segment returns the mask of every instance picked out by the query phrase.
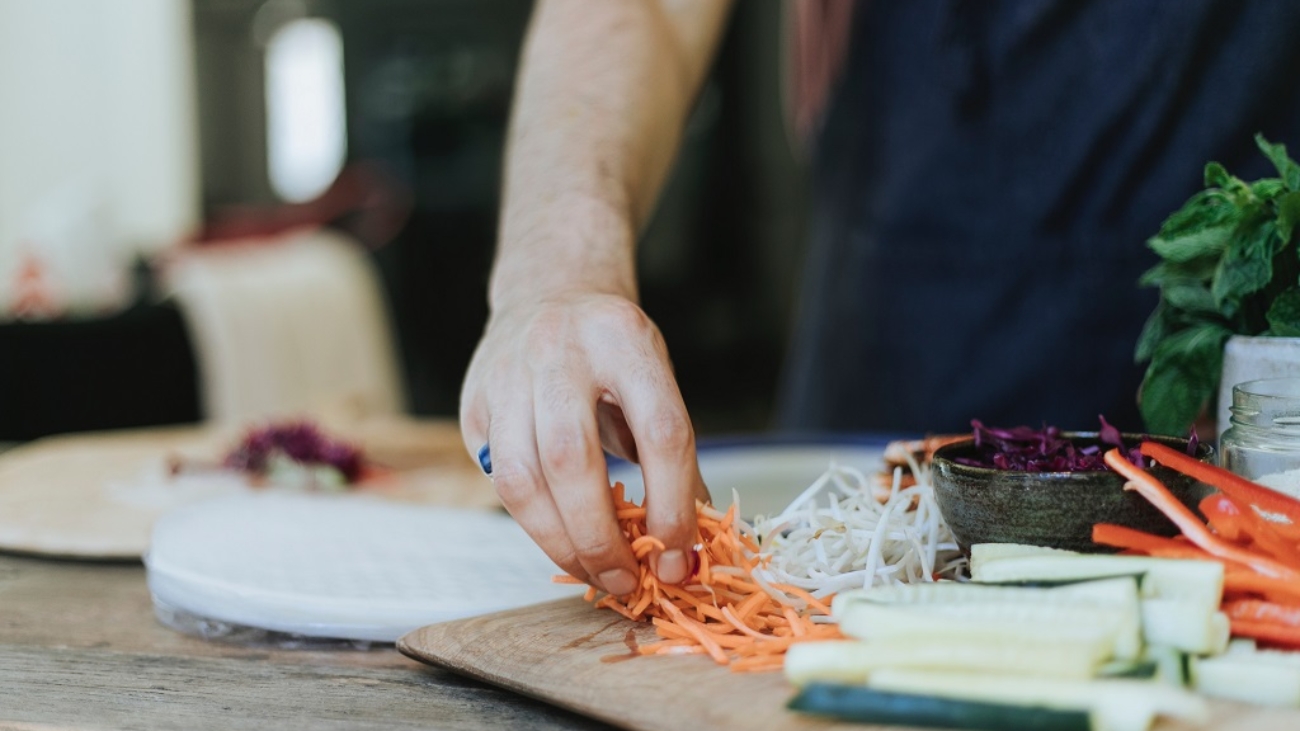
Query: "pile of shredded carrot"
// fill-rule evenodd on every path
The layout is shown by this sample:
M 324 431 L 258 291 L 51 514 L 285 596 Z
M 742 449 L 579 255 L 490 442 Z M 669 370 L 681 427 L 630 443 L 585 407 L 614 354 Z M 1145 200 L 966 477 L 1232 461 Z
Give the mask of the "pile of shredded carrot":
M 1143 442 L 1140 448 L 1143 455 L 1218 489 L 1199 504 L 1204 520 L 1181 503 L 1158 479 L 1115 452 L 1107 453 L 1105 462 L 1130 481 L 1125 488 L 1137 491 L 1176 524 L 1182 534 L 1171 539 L 1103 522 L 1094 526 L 1093 541 L 1122 549 L 1127 553 L 1161 557 L 1217 561 L 1225 565 L 1223 611 L 1229 616 L 1233 635 L 1252 638 L 1277 646 L 1300 649 L 1300 501 L 1154 442 Z
M 652 552 L 666 548 L 660 540 L 647 534 L 646 509 L 625 499 L 621 482 L 612 487 L 618 521 L 640 564 L 640 580 L 636 591 L 624 596 L 600 595 L 591 587 L 585 597 L 599 607 L 609 608 L 634 621 L 652 621 L 661 640 L 638 648 L 641 655 L 705 654 L 736 672 L 781 670 L 785 651 L 796 642 L 842 638 L 837 625 L 814 620 L 819 617 L 830 618 L 829 597 L 820 601 L 801 588 L 762 580 L 753 571 L 767 561 L 761 557 L 751 529 L 738 519 L 734 502 L 725 514 L 706 504 L 697 501 L 696 572 L 679 586 L 660 583 L 647 563 Z M 553 578 L 559 583 L 580 583 L 568 575 Z

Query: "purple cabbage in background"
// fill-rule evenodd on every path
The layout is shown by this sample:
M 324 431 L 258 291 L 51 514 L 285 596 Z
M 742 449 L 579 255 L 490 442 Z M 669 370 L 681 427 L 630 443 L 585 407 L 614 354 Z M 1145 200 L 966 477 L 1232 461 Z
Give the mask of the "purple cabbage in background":
M 1079 446 L 1063 436 L 1060 428 L 1049 426 L 1036 430 L 1028 427 L 998 428 L 987 427 L 980 420 L 971 420 L 977 457 L 971 458 L 956 458 L 957 462 L 971 466 L 1013 471 L 1044 472 L 1099 471 L 1109 469 L 1105 464 L 1103 454 L 1111 447 L 1119 448 L 1131 463 L 1144 467 L 1147 463 L 1140 453 L 1137 445 L 1125 447 L 1120 431 L 1105 420 L 1104 416 L 1098 416 L 1101 423 L 1099 439 L 1102 444 Z M 1194 455 L 1194 443 L 1191 448 Z
M 303 421 L 272 425 L 251 430 L 237 447 L 224 458 L 223 463 L 225 467 L 259 475 L 265 475 L 273 455 L 282 454 L 298 463 L 328 465 L 338 470 L 348 483 L 358 482 L 363 468 L 361 452 L 350 444 L 328 438 L 312 423 Z

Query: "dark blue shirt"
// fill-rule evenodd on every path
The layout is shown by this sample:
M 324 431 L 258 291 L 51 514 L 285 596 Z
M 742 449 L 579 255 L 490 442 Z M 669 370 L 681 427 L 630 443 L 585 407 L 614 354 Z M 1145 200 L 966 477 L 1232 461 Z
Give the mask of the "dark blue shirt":
M 849 58 L 817 143 L 811 240 L 802 307 L 792 344 L 780 410 L 784 427 L 800 429 L 946 431 L 967 428 L 972 417 L 1000 425 L 1050 423 L 1067 429 L 1095 429 L 1099 412 L 1124 429 L 1141 429 L 1135 401 L 1142 371 L 1132 358 L 1137 337 L 1158 293 L 1137 287 L 1138 276 L 1156 260 L 1144 245 L 1165 217 L 1202 186 L 1203 165 L 1216 159 L 1247 180 L 1274 173 L 1252 143 L 1257 131 L 1300 152 L 1300 3 L 1289 0 L 873 0 L 858 7 Z

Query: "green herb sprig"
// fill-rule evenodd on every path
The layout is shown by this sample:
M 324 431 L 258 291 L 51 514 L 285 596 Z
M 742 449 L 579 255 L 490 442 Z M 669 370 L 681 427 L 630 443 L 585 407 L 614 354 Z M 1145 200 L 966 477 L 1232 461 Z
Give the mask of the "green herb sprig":
M 1229 174 L 1221 164 L 1212 161 L 1205 168 L 1205 189 L 1192 196 L 1147 243 L 1163 260 L 1141 276 L 1140 285 L 1160 288 L 1161 298 L 1138 339 L 1135 356 L 1138 363 L 1150 361 L 1143 381 L 1141 410 L 1148 429 L 1154 433 L 1184 434 L 1218 389 L 1225 341 L 1233 334 L 1300 337 L 1300 257 L 1292 236 L 1300 219 L 1300 166 L 1288 156 L 1285 145 L 1269 143 L 1262 135 L 1255 135 L 1256 144 L 1277 170 L 1278 176 L 1248 183 Z

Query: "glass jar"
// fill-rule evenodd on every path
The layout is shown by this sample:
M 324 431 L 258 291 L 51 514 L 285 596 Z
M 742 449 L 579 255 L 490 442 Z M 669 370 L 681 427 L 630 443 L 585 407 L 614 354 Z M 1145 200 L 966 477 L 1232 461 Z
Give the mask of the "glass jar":
M 1234 385 L 1230 410 L 1230 426 L 1219 440 L 1221 466 L 1235 473 L 1270 488 L 1300 498 L 1300 378 L 1277 378 L 1251 381 Z

